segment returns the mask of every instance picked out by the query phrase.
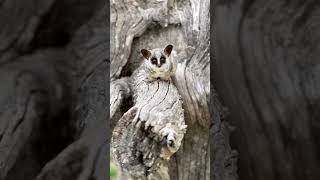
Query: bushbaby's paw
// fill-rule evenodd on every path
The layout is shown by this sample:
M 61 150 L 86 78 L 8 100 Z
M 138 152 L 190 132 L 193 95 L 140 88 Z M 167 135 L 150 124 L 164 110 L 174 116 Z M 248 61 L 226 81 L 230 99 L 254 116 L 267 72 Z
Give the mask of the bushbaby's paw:
M 163 139 L 168 147 L 168 148 L 172 148 L 174 147 L 176 138 L 176 134 L 175 130 L 169 127 L 163 127 L 165 128 L 161 129 L 159 133 L 160 133 L 160 137 L 163 138 Z

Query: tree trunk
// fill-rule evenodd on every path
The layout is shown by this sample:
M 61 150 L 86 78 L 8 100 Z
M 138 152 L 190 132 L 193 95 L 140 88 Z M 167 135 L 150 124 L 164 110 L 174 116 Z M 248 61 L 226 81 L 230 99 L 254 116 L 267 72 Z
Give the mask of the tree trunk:
M 237 179 L 236 159 L 237 153 L 230 148 L 229 141 L 230 126 L 221 120 L 223 109 L 216 95 L 211 95 L 214 116 L 210 119 L 209 109 L 210 93 L 210 76 L 210 0 L 199 1 L 195 0 L 185 1 L 163 0 L 165 1 L 114 1 L 111 5 L 111 67 L 110 76 L 111 80 L 110 115 L 113 132 L 112 139 L 112 155 L 122 173 L 122 179 L 170 179 L 174 180 L 199 179 L 210 179 L 210 154 L 209 133 L 212 133 L 213 140 L 211 152 L 213 157 L 212 161 L 213 169 L 211 176 L 217 179 Z M 171 81 L 165 82 L 161 80 L 142 85 L 136 82 L 138 75 L 139 67 L 144 61 L 140 53 L 141 49 L 163 48 L 172 43 L 177 54 L 177 70 Z M 166 123 L 177 123 L 171 130 L 180 135 L 174 143 L 179 145 L 179 138 L 183 138 L 181 146 L 177 146 L 178 150 L 170 151 L 169 156 L 173 153 L 172 157 L 167 161 L 161 158 L 163 149 L 168 148 L 166 144 L 161 143 L 165 140 L 159 130 L 165 128 Z M 183 108 L 184 112 L 180 115 L 181 110 L 179 96 L 182 97 Z M 141 124 L 135 125 L 137 116 L 141 120 Z M 170 117 L 164 121 L 161 116 L 166 114 Z M 183 135 L 184 124 L 188 125 Z M 174 116 L 169 115 L 173 112 Z M 149 125 L 150 129 L 145 128 Z
M 308 0 L 302 1 L 298 0 L 284 1 L 272 0 L 268 1 L 260 0 L 253 1 L 239 0 L 228 1 L 214 1 L 214 53 L 217 61 L 214 73 L 217 90 L 223 102 L 230 110 L 229 119 L 237 128 L 232 139 L 241 156 L 239 163 L 239 171 L 240 179 L 251 180 L 268 180 L 272 179 L 281 180 L 311 180 L 320 179 L 319 143 L 320 95 L 319 87 L 320 83 L 319 38 L 320 33 L 319 18 L 320 2 L 316 0 Z

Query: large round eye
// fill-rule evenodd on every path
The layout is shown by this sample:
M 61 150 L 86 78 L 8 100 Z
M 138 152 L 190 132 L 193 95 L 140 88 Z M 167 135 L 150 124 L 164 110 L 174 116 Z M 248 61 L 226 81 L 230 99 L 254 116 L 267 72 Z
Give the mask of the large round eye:
M 166 62 L 166 58 L 165 57 L 161 57 L 160 60 L 161 65 L 162 64 Z
M 157 64 L 157 59 L 156 58 L 152 58 L 151 61 L 152 64 Z

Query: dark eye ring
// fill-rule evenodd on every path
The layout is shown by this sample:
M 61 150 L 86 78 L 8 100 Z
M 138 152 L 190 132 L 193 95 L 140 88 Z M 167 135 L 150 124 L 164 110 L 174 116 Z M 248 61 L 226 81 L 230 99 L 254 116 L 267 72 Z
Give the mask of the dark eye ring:
M 156 58 L 152 58 L 151 61 L 152 64 L 157 64 L 157 59 Z
M 165 63 L 166 61 L 165 57 L 161 57 L 160 59 L 160 63 Z

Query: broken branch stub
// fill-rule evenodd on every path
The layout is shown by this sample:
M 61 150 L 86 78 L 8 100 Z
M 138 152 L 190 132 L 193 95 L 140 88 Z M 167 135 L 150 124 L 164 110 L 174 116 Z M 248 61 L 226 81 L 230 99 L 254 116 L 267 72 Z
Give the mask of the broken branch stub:
M 134 101 L 135 105 L 122 116 L 118 122 L 113 132 L 111 145 L 112 149 L 113 157 L 120 167 L 122 172 L 135 179 L 152 179 L 159 175 L 163 177 L 169 172 L 163 172 L 163 168 L 158 168 L 161 166 L 166 166 L 165 161 L 170 159 L 171 156 L 179 149 L 182 140 L 186 131 L 186 127 L 184 119 L 184 111 L 182 107 L 182 100 L 177 89 L 174 85 L 171 80 L 167 81 L 160 80 L 152 81 L 147 81 L 142 73 L 137 73 L 133 80 Z

